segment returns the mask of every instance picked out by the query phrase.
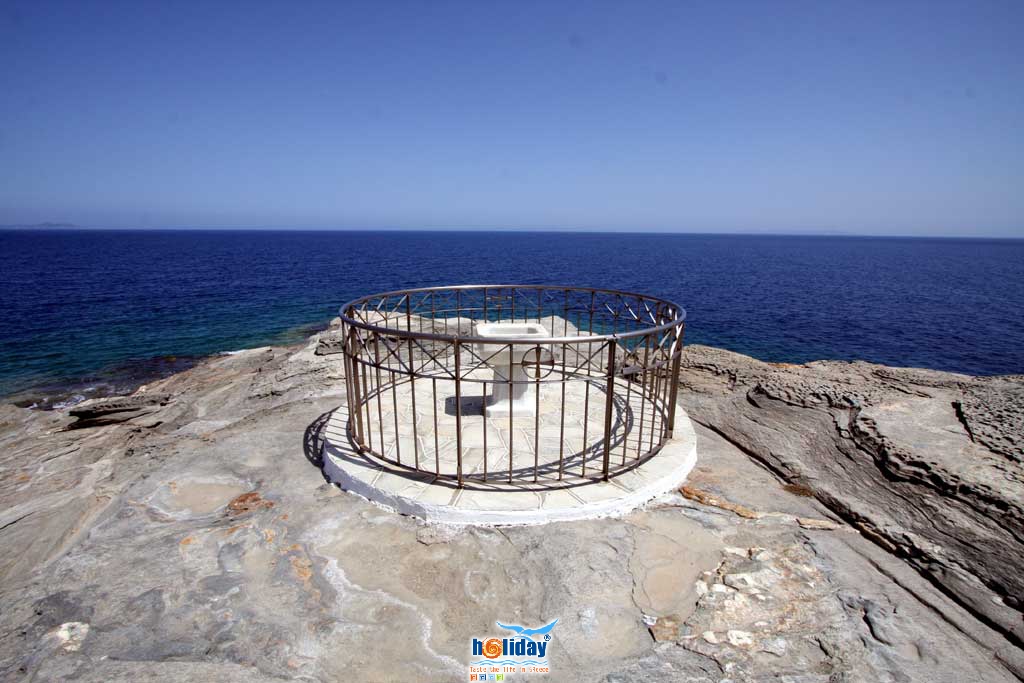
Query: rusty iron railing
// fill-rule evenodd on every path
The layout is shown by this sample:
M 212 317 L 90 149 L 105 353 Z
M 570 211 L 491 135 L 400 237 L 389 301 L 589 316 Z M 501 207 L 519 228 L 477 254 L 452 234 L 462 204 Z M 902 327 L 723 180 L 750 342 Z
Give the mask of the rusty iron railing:
M 397 466 L 456 483 L 575 485 L 608 479 L 653 457 L 672 436 L 686 312 L 675 303 L 655 297 L 613 290 L 541 285 L 470 285 L 394 291 L 355 299 L 342 307 L 346 388 L 349 410 L 348 431 L 356 448 Z M 510 405 L 507 416 L 481 417 L 488 390 L 496 381 L 506 384 L 510 396 L 516 383 L 533 384 L 534 414 L 517 416 Z M 476 336 L 477 323 L 526 322 L 542 324 L 551 336 L 526 339 Z M 506 354 L 520 363 L 528 378 L 516 380 L 511 367 L 503 376 L 489 373 L 489 360 Z

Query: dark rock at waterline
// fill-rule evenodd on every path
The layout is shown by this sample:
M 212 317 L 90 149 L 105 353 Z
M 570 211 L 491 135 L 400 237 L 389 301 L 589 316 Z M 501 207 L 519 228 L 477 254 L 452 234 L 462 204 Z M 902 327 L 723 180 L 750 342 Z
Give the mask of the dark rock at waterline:
M 131 396 L 121 396 L 93 399 L 79 404 L 70 410 L 69 414 L 78 420 L 69 427 L 75 429 L 127 422 L 152 414 L 171 401 L 168 394 L 147 394 L 143 393 Z
M 341 329 L 341 317 L 335 317 L 329 323 L 324 331 L 318 335 L 314 354 L 319 356 L 332 355 L 344 352 L 344 341 Z
M 318 356 L 322 356 L 342 353 L 344 350 L 344 341 L 340 330 L 329 330 L 320 335 L 314 353 Z
M 103 368 L 93 374 L 73 379 L 50 381 L 33 385 L 5 397 L 4 400 L 20 407 L 44 411 L 68 409 L 79 405 L 90 399 L 127 396 L 142 386 L 187 370 L 206 359 L 207 356 L 184 355 L 180 356 L 160 356 L 131 360 Z

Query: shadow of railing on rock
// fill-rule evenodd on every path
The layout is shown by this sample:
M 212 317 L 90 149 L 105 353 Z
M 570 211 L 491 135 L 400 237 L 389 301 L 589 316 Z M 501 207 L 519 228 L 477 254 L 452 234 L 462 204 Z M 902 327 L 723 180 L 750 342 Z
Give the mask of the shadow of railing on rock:
M 323 466 L 322 448 L 325 438 L 323 433 L 326 426 L 333 411 L 328 411 L 317 417 L 304 431 L 303 444 L 303 451 L 306 458 L 310 463 L 319 469 Z

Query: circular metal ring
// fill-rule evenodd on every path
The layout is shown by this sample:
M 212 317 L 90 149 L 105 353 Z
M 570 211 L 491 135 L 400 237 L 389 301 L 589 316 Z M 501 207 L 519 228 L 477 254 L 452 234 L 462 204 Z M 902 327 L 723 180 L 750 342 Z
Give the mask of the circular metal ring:
M 549 350 L 538 345 L 523 352 L 520 363 L 523 368 L 524 373 L 532 379 L 541 380 L 545 379 L 550 376 L 554 369 L 555 363 L 555 355 Z M 533 374 L 531 374 L 527 368 L 533 368 Z M 541 370 L 542 366 L 546 366 L 546 372 Z
M 344 304 L 339 311 L 342 322 L 353 327 L 401 339 L 428 340 L 451 342 L 458 338 L 463 342 L 498 343 L 519 342 L 517 338 L 481 338 L 459 329 L 457 335 L 446 328 L 443 333 L 414 330 L 395 323 L 404 320 L 403 309 L 417 315 L 426 310 L 418 304 L 430 300 L 432 317 L 436 312 L 433 308 L 434 296 L 447 297 L 457 318 L 464 312 L 460 296 L 465 298 L 476 297 L 492 303 L 494 296 L 502 295 L 511 305 L 512 318 L 516 317 L 515 301 L 547 293 L 552 298 L 538 309 L 558 311 L 559 295 L 590 296 L 592 302 L 595 295 L 614 298 L 620 303 L 637 305 L 622 321 L 637 323 L 629 330 L 608 332 L 594 326 L 584 333 L 582 326 L 576 335 L 552 336 L 536 343 L 546 345 L 562 343 L 591 343 L 610 340 L 638 339 L 650 334 L 658 334 L 682 326 L 686 319 L 686 309 L 669 300 L 628 291 L 561 285 L 533 285 L 496 284 L 492 285 L 464 285 L 398 290 L 359 297 Z M 392 318 L 381 312 L 381 303 L 395 299 Z M 473 312 L 486 320 L 488 307 L 484 304 Z M 590 314 L 604 315 L 605 308 L 591 308 Z

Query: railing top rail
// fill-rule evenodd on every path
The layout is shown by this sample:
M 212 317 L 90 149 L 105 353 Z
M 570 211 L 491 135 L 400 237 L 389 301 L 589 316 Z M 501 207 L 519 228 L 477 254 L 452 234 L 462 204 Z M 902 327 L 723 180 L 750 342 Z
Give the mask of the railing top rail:
M 638 293 L 619 290 L 563 285 L 499 284 L 472 284 L 464 285 L 415 288 L 378 293 L 359 297 L 344 304 L 340 309 L 340 318 L 347 325 L 397 338 L 468 343 L 546 345 L 568 343 L 592 343 L 605 340 L 622 340 L 667 331 L 684 322 L 686 317 L 685 309 L 672 301 Z M 526 339 L 519 337 L 479 337 L 471 335 L 460 335 L 457 330 L 453 333 L 443 333 L 416 331 L 374 324 L 352 317 L 349 313 L 362 303 L 419 294 L 450 292 L 481 291 L 492 290 L 520 290 L 578 292 L 619 296 L 659 304 L 664 308 L 659 309 L 671 313 L 671 319 L 664 323 L 626 332 L 554 337 L 541 337 Z M 478 308 L 466 308 L 468 312 Z

